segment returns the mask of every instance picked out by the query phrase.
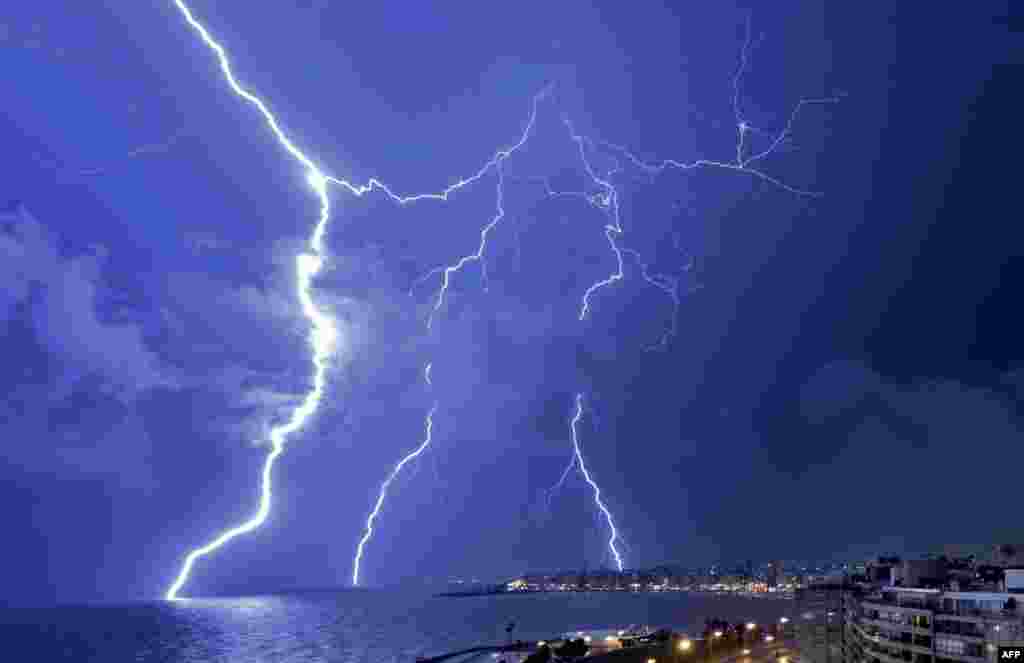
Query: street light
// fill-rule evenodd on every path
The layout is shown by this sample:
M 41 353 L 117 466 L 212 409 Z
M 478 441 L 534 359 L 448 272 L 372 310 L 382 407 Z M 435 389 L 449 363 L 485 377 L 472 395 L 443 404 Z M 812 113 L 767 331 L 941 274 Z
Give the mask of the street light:
M 764 639 L 765 639 L 765 642 L 771 643 L 775 639 L 773 635 L 766 635 Z
M 749 631 L 754 629 L 755 627 L 756 629 L 756 623 L 752 622 L 748 622 L 746 625 L 746 629 Z
M 743 656 L 749 656 L 751 652 L 751 650 L 749 649 L 743 649 L 741 653 L 742 653 Z
M 692 647 L 693 642 L 689 639 L 684 639 L 679 642 L 679 647 L 680 651 L 689 651 Z
M 784 616 L 785 617 L 781 617 L 779 620 L 780 623 L 785 624 L 789 622 L 790 621 L 789 618 Z
M 723 635 L 723 631 L 719 630 L 715 630 L 712 634 L 712 638 L 708 640 L 708 648 L 707 657 L 709 660 L 713 658 L 713 646 L 715 639 L 719 638 Z

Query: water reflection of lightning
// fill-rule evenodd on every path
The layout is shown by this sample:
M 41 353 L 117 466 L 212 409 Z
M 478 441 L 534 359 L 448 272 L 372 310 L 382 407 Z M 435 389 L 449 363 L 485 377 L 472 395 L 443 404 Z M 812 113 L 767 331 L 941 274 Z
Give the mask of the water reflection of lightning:
M 619 536 L 610 512 L 602 500 L 600 489 L 591 476 L 584 461 L 578 435 L 577 426 L 583 415 L 583 394 L 579 393 L 576 397 L 576 410 L 570 425 L 576 463 L 586 481 L 594 491 L 594 501 L 605 518 L 611 533 L 608 542 L 608 546 L 620 573 L 624 568 L 623 559 L 616 546 Z

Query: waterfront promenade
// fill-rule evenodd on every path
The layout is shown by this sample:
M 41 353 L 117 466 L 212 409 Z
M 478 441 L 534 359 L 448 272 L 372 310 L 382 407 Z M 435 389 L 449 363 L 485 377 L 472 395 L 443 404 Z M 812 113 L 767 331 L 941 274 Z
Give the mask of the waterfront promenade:
M 647 646 L 617 649 L 604 654 L 587 657 L 588 663 L 648 663 L 652 660 L 656 663 L 799 663 L 799 658 L 791 641 L 759 645 L 748 650 L 749 654 L 733 650 L 710 656 L 706 652 L 691 650 L 682 652 L 679 647 L 679 639 L 674 638 L 667 642 Z

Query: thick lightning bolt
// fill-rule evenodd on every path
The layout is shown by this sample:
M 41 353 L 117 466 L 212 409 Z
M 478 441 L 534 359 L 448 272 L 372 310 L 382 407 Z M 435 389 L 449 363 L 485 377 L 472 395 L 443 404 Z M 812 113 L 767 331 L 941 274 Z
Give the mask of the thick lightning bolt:
M 588 471 L 583 457 L 578 435 L 577 426 L 583 415 L 583 393 L 578 393 L 576 397 L 576 410 L 570 426 L 576 462 L 584 478 L 594 491 L 594 501 L 605 518 L 611 533 L 608 542 L 609 549 L 616 563 L 619 572 L 623 571 L 624 566 L 622 557 L 616 546 L 616 542 L 619 537 L 611 513 L 602 501 L 600 489 Z
M 220 534 L 207 544 L 195 549 L 188 554 L 178 576 L 165 594 L 166 600 L 175 600 L 187 581 L 196 562 L 220 548 L 235 538 L 259 528 L 266 520 L 270 511 L 272 500 L 272 473 L 275 463 L 283 452 L 286 440 L 290 435 L 301 429 L 318 408 L 325 389 L 328 361 L 337 341 L 337 331 L 333 320 L 317 307 L 311 296 L 313 280 L 323 267 L 324 259 L 323 240 L 330 217 L 330 202 L 327 192 L 327 178 L 311 160 L 284 134 L 275 117 L 262 100 L 241 86 L 235 77 L 225 50 L 196 18 L 182 0 L 173 0 L 189 25 L 215 54 L 228 85 L 235 94 L 257 108 L 280 145 L 306 170 L 306 177 L 319 202 L 319 217 L 309 241 L 309 251 L 296 257 L 297 295 L 303 312 L 312 325 L 310 340 L 314 367 L 313 386 L 283 424 L 272 429 L 270 433 L 271 450 L 265 460 L 261 473 L 259 506 L 255 514 L 247 521 Z
M 274 136 L 287 153 L 306 169 L 308 181 L 320 200 L 320 216 L 309 242 L 311 254 L 299 255 L 297 269 L 299 278 L 298 295 L 304 312 L 313 324 L 311 339 L 315 367 L 314 386 L 286 424 L 271 432 L 272 449 L 266 460 L 262 475 L 260 507 L 254 517 L 242 524 L 221 534 L 211 542 L 189 554 L 180 574 L 166 594 L 167 599 L 175 599 L 187 580 L 195 562 L 238 536 L 258 528 L 268 517 L 271 500 L 271 473 L 274 463 L 284 450 L 284 442 L 288 435 L 298 430 L 317 409 L 321 400 L 326 379 L 327 361 L 333 348 L 337 334 L 333 321 L 316 307 L 310 295 L 312 280 L 323 266 L 324 238 L 330 217 L 330 208 L 327 185 L 335 184 L 357 197 L 379 190 L 396 204 L 403 205 L 428 200 L 445 202 L 454 193 L 482 179 L 492 170 L 497 172 L 498 201 L 496 213 L 480 232 L 480 240 L 477 250 L 452 264 L 433 271 L 442 275 L 442 280 L 427 322 L 428 329 L 442 306 L 454 275 L 470 263 L 482 261 L 489 233 L 504 219 L 502 162 L 526 143 L 533 130 L 539 102 L 550 93 L 550 85 L 534 96 L 528 123 L 517 142 L 500 150 L 476 172 L 435 193 L 400 195 L 374 177 L 361 186 L 325 173 L 289 139 L 265 102 L 240 84 L 235 76 L 224 47 L 216 41 L 183 0 L 173 0 L 189 25 L 215 54 L 223 75 L 232 91 L 259 111 Z

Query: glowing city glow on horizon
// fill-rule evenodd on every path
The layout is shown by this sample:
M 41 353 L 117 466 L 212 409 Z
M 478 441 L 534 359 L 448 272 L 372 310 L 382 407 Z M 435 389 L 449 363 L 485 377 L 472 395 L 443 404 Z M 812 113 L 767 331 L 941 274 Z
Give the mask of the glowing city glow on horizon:
M 583 458 L 578 436 L 577 426 L 583 415 L 583 393 L 578 393 L 576 397 L 576 411 L 571 422 L 570 426 L 576 461 L 584 478 L 594 491 L 594 499 L 596 504 L 606 520 L 611 532 L 608 542 L 608 546 L 617 566 L 618 571 L 622 572 L 624 567 L 623 560 L 615 544 L 619 537 L 611 514 L 601 499 L 601 491 L 587 469 Z
M 430 330 L 448 295 L 453 276 L 472 263 L 481 263 L 481 277 L 486 291 L 488 275 L 484 257 L 490 234 L 506 216 L 503 163 L 523 146 L 531 136 L 537 118 L 539 102 L 551 94 L 550 84 L 533 97 L 529 119 L 517 142 L 499 150 L 478 171 L 437 192 L 401 196 L 373 177 L 364 184 L 354 184 L 321 171 L 314 161 L 290 140 L 264 101 L 238 83 L 224 47 L 216 41 L 183 0 L 172 0 L 190 27 L 214 54 L 230 91 L 257 109 L 279 145 L 304 169 L 306 181 L 317 197 L 320 213 L 308 241 L 308 251 L 296 256 L 296 293 L 303 313 L 311 325 L 309 340 L 314 368 L 312 388 L 291 412 L 286 422 L 270 430 L 271 447 L 261 470 L 259 508 L 250 519 L 217 535 L 208 543 L 189 552 L 178 575 L 164 596 L 169 600 L 178 599 L 197 562 L 239 536 L 257 530 L 268 518 L 272 502 L 272 472 L 277 459 L 283 454 L 288 437 L 300 430 L 317 411 L 325 391 L 329 359 L 338 344 L 338 332 L 333 318 L 315 304 L 311 293 L 314 281 L 325 265 L 325 237 L 332 214 L 328 186 L 337 185 L 358 198 L 377 190 L 400 206 L 422 201 L 446 202 L 452 194 L 486 177 L 493 169 L 496 176 L 496 211 L 480 231 L 476 250 L 445 266 L 434 268 L 414 282 L 411 291 L 437 274 L 441 277 L 425 325 Z M 576 143 L 583 168 L 600 193 L 553 191 L 545 178 L 526 178 L 543 180 L 548 196 L 576 195 L 608 217 L 603 232 L 615 257 L 618 269 L 590 286 L 582 295 L 578 318 L 585 321 L 592 308 L 592 297 L 600 290 L 625 278 L 624 254 L 636 259 L 642 280 L 666 293 L 673 303 L 672 324 L 663 334 L 658 346 L 665 347 L 676 334 L 680 301 L 678 276 L 652 273 L 637 251 L 619 243 L 624 232 L 620 216 L 619 193 L 612 180 L 622 169 L 620 163 L 600 175 L 588 156 L 600 148 L 613 152 L 653 178 L 670 168 L 684 170 L 713 167 L 747 173 L 797 195 L 815 196 L 819 193 L 792 187 L 759 169 L 759 162 L 775 152 L 789 137 L 799 112 L 807 105 L 838 102 L 838 97 L 801 99 L 793 109 L 785 126 L 762 151 L 748 154 L 747 134 L 766 133 L 751 126 L 740 110 L 740 86 L 747 64 L 750 41 L 749 20 L 740 65 L 733 81 L 733 107 L 738 133 L 735 161 L 717 161 L 702 159 L 686 162 L 669 159 L 646 164 L 623 146 L 592 140 L 577 133 L 568 116 L 562 118 L 572 140 Z M 391 484 L 406 464 L 424 452 L 431 443 L 436 400 L 426 417 L 426 440 L 399 461 L 385 480 L 356 551 L 353 566 L 353 584 L 359 584 L 360 562 Z M 583 414 L 583 393 L 576 397 L 576 413 L 571 424 L 575 454 L 555 488 L 562 484 L 575 465 L 595 491 L 595 500 L 612 531 L 609 546 L 621 572 L 624 563 L 615 545 L 619 535 L 582 458 L 576 427 Z M 432 387 L 430 362 L 424 367 L 424 380 Z

